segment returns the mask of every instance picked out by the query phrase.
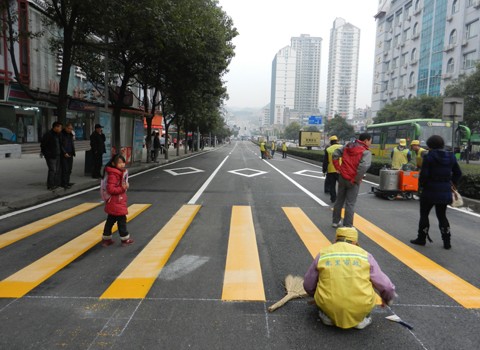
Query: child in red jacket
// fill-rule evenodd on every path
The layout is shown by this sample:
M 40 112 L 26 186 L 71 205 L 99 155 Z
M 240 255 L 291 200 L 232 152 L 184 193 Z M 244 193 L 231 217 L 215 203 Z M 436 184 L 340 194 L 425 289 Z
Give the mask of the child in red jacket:
M 104 228 L 102 240 L 102 245 L 105 247 L 109 246 L 115 242 L 112 239 L 112 228 L 115 223 L 118 223 L 118 228 L 121 239 L 122 246 L 127 246 L 135 242 L 131 239 L 127 230 L 126 221 L 126 216 L 128 213 L 127 200 L 127 196 L 126 192 L 129 187 L 128 180 L 128 173 L 125 167 L 125 158 L 117 153 L 105 167 L 104 172 L 104 177 L 107 176 L 106 183 L 106 190 L 111 196 L 105 203 L 105 211 L 108 215 Z

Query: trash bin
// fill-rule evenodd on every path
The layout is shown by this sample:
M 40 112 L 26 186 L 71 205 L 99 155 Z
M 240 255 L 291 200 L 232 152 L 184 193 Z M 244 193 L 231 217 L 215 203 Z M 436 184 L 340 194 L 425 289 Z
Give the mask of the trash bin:
M 93 157 L 92 150 L 88 150 L 86 151 L 85 152 L 84 176 L 91 176 L 92 174 L 93 161 Z

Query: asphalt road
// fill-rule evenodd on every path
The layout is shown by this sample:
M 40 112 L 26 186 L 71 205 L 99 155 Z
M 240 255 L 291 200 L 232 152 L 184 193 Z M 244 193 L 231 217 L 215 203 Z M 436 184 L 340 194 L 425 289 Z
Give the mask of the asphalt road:
M 278 152 L 273 160 L 261 160 L 257 147 L 247 141 L 234 143 L 207 153 L 192 156 L 131 177 L 128 203 L 139 208 L 138 216 L 130 220 L 127 227 L 135 242 L 131 247 L 120 247 L 118 236 L 115 245 L 105 248 L 97 243 L 106 216 L 101 206 L 82 211 L 68 218 L 50 219 L 43 229 L 34 233 L 26 226 L 40 227 L 38 221 L 86 203 L 99 203 L 98 189 L 1 220 L 1 237 L 16 229 L 30 235 L 15 240 L 0 248 L 0 349 L 311 349 L 326 348 L 353 349 L 479 349 L 480 279 L 478 260 L 480 215 L 450 208 L 447 213 L 452 229 L 452 250 L 443 250 L 435 214 L 431 214 L 432 238 L 435 242 L 424 247 L 411 246 L 407 241 L 415 237 L 419 214 L 418 201 L 409 200 L 384 201 L 370 193 L 372 183 L 364 182 L 358 198 L 355 225 L 360 230 L 360 245 L 371 253 L 396 286 L 399 298 L 390 309 L 377 307 L 372 314 L 373 324 L 363 330 L 342 330 L 325 326 L 319 320 L 315 308 L 304 299 L 292 301 L 271 314 L 266 308 L 284 296 L 283 282 L 287 274 L 303 276 L 313 258 L 312 240 L 323 235 L 331 241 L 336 234 L 331 225 L 331 208 L 328 195 L 323 193 L 323 180 L 320 167 L 295 159 L 282 159 Z M 412 331 L 384 318 L 394 313 L 415 327 Z M 312 224 L 303 230 L 294 224 Z

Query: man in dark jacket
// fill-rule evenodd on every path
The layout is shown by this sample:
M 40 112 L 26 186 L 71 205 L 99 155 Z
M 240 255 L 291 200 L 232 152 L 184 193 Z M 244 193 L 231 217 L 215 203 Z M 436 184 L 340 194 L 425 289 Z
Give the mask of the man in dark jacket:
M 51 130 L 46 133 L 42 138 L 41 143 L 41 152 L 45 158 L 47 165 L 48 169 L 47 184 L 47 189 L 53 190 L 59 187 L 61 179 L 61 158 L 62 152 L 61 139 L 62 123 L 57 121 L 52 124 Z
M 96 123 L 95 127 L 95 131 L 91 134 L 90 139 L 90 144 L 92 153 L 93 161 L 92 174 L 92 178 L 101 178 L 101 174 L 102 162 L 103 154 L 106 153 L 105 143 L 106 139 L 102 131 L 103 127 L 102 125 Z
M 62 148 L 61 167 L 62 171 L 61 178 L 61 186 L 66 189 L 71 188 L 72 184 L 70 180 L 73 164 L 73 157 L 75 157 L 74 137 L 72 131 L 73 131 L 73 127 L 72 123 L 67 123 L 61 134 Z
M 409 241 L 413 244 L 425 246 L 427 237 L 432 242 L 428 234 L 430 226 L 429 223 L 429 214 L 434 205 L 439 225 L 441 234 L 445 249 L 451 249 L 451 243 L 450 241 L 451 235 L 449 222 L 446 216 L 447 205 L 452 203 L 452 185 L 457 186 L 462 173 L 454 154 L 444 149 L 444 141 L 442 137 L 438 135 L 432 135 L 427 141 L 427 145 L 430 150 L 424 158 L 419 178 L 419 185 L 421 190 L 420 199 L 420 218 L 418 226 L 418 235 L 416 239 Z
M 342 208 L 345 203 L 345 212 L 343 226 L 349 227 L 353 227 L 354 210 L 359 190 L 360 184 L 364 176 L 371 164 L 371 152 L 368 150 L 371 143 L 371 134 L 364 133 L 359 136 L 359 139 L 335 150 L 332 156 L 333 164 L 340 175 L 338 181 L 338 193 L 333 212 L 333 220 L 332 227 L 336 228 L 340 226 Z M 340 158 L 343 160 L 340 165 Z

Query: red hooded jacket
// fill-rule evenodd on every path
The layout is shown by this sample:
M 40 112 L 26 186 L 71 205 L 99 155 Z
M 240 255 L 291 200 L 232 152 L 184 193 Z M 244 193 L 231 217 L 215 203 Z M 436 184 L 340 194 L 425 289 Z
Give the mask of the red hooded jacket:
M 105 212 L 110 215 L 117 216 L 122 216 L 128 214 L 127 198 L 126 189 L 123 188 L 122 184 L 124 173 L 124 171 L 118 169 L 110 166 L 105 166 L 105 176 L 108 176 L 107 185 L 107 192 L 111 194 L 111 198 L 105 203 Z
M 370 166 L 371 164 L 371 154 L 367 145 L 363 142 L 359 140 L 349 143 L 343 147 L 336 150 L 333 155 L 333 163 L 336 169 L 341 175 L 345 179 L 353 183 L 359 183 Z M 342 157 L 342 165 L 339 164 L 339 158 Z

